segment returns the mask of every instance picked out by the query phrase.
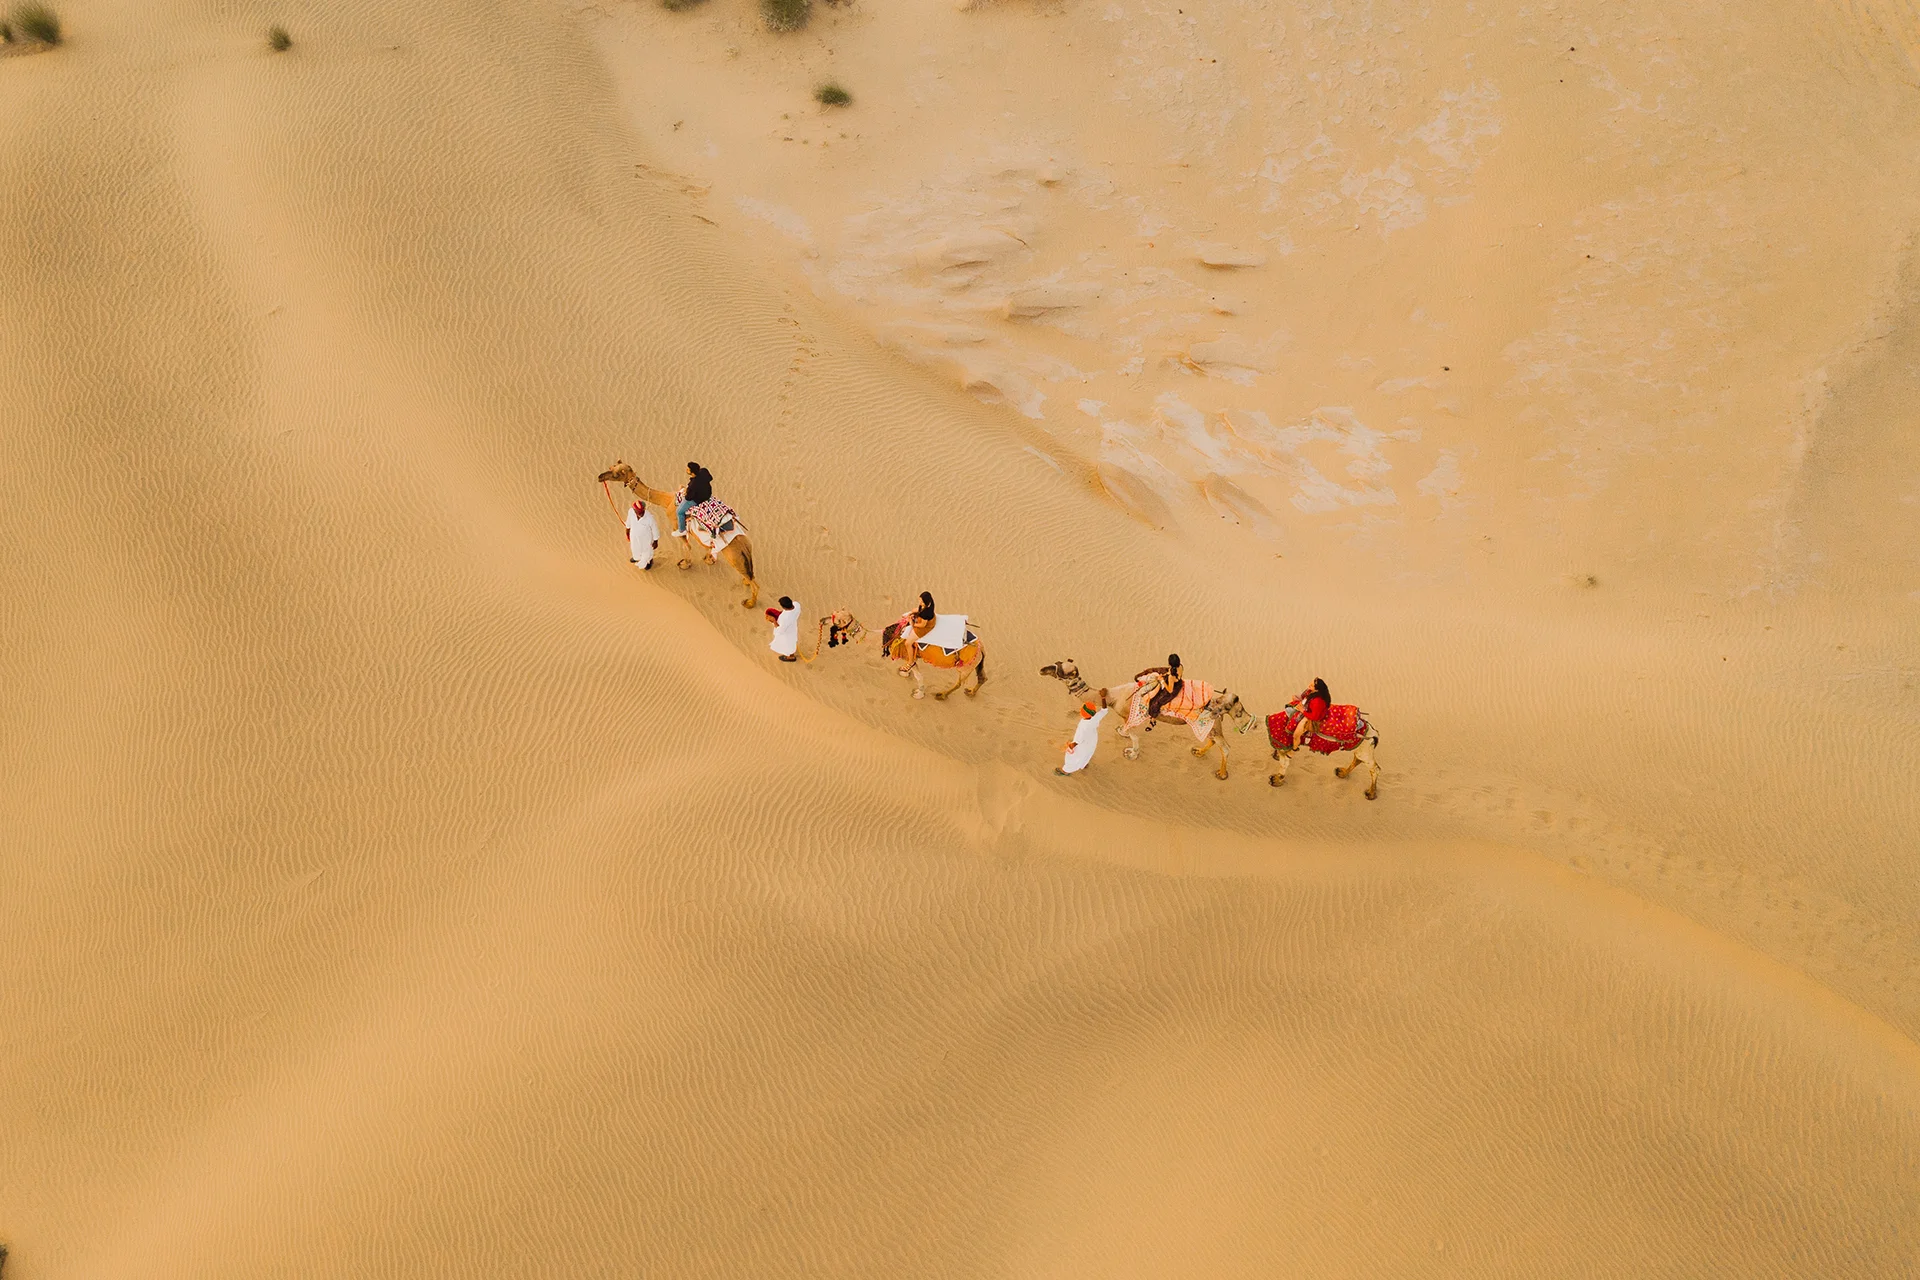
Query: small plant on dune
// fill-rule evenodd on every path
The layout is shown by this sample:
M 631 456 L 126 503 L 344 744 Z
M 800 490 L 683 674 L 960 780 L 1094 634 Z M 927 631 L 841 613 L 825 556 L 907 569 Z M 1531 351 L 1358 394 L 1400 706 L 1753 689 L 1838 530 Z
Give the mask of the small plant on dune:
M 292 42 L 289 34 L 284 27 L 275 25 L 268 31 L 268 43 L 271 49 L 277 52 L 286 52 L 291 46 Z
M 815 100 L 823 106 L 833 107 L 850 105 L 852 99 L 850 93 L 836 82 L 828 82 L 817 87 L 814 93 Z
M 662 7 L 670 11 L 677 12 L 692 8 L 704 1 L 702 0 L 661 0 Z
M 58 45 L 63 38 L 59 19 L 49 8 L 38 4 L 27 4 L 19 7 L 15 12 L 13 24 L 22 35 L 29 39 L 47 45 Z
M 811 0 L 759 0 L 762 14 L 768 28 L 775 32 L 789 32 L 798 30 L 805 26 L 810 15 Z
M 13 33 L 11 25 L 4 21 L 0 21 L 0 43 L 13 43 Z

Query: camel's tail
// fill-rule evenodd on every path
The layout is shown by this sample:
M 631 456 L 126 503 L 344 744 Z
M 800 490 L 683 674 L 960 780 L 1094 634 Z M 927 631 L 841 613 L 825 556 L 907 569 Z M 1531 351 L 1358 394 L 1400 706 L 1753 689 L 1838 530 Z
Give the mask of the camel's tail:
M 980 652 L 979 660 L 976 669 L 976 689 L 986 681 L 987 675 L 985 652 L 982 645 Z
M 754 565 L 751 545 L 743 543 L 741 550 L 744 573 L 749 582 L 755 579 Z

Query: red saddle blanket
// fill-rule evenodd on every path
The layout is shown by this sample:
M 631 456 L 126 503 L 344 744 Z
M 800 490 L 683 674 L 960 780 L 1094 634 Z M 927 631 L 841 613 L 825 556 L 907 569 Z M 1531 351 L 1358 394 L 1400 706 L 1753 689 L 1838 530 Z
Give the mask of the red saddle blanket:
M 1331 706 L 1316 731 L 1310 733 L 1303 745 L 1320 754 L 1329 754 L 1355 748 L 1367 734 L 1368 724 L 1356 705 L 1344 704 Z M 1296 700 L 1281 711 L 1270 714 L 1267 719 L 1270 741 L 1276 749 L 1288 749 L 1304 709 L 1302 704 Z

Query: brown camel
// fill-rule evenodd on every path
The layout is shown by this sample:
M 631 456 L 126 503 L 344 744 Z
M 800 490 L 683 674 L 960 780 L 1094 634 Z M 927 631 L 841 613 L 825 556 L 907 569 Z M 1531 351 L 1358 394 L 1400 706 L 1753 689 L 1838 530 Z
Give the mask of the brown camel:
M 718 550 L 717 555 L 738 573 L 748 590 L 747 598 L 742 601 L 743 607 L 751 608 L 757 603 L 758 587 L 753 571 L 753 552 L 743 524 L 739 524 L 739 531 Z M 653 489 L 637 476 L 630 465 L 616 459 L 614 466 L 597 477 L 601 482 L 616 481 L 625 485 L 642 500 L 671 511 L 677 501 L 672 493 Z M 706 563 L 715 563 L 716 554 L 704 530 L 690 520 L 688 526 L 689 542 L 697 539 L 707 548 Z M 676 565 L 683 570 L 692 567 L 691 546 L 684 549 Z
M 921 674 L 921 667 L 958 672 L 957 679 L 950 687 L 934 693 L 935 700 L 945 700 L 973 678 L 973 686 L 963 689 L 967 697 L 976 697 L 986 678 L 983 644 L 969 628 L 962 648 L 951 652 L 932 645 L 921 645 L 917 639 L 926 632 L 916 630 L 909 618 L 884 627 L 881 637 L 881 648 L 891 660 L 903 664 L 901 675 L 911 675 L 915 683 L 913 696 L 916 700 L 925 696 L 925 681 Z

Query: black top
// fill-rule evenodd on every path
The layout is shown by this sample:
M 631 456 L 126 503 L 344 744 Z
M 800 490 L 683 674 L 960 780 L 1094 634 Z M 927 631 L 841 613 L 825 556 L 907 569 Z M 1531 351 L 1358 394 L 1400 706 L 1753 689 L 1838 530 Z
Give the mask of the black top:
M 686 499 L 689 503 L 698 504 L 712 499 L 712 478 L 710 473 L 703 468 L 689 479 L 686 489 Z

